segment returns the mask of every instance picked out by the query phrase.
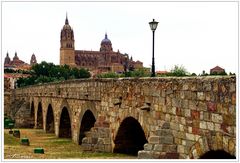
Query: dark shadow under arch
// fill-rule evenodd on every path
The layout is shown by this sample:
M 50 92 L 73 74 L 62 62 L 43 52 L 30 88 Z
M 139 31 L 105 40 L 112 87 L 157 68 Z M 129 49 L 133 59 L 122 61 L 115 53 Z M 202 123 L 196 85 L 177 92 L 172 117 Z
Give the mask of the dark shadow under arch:
M 54 121 L 54 117 L 53 110 L 51 104 L 49 104 L 47 113 L 46 118 L 46 132 L 50 133 L 54 133 L 55 129 Z
M 34 107 L 34 103 L 32 100 L 30 111 L 30 115 L 29 124 L 29 128 L 34 128 L 35 120 L 35 114 Z
M 211 150 L 202 155 L 199 159 L 236 159 L 236 157 L 228 153 L 223 150 L 219 150 L 213 151 L 215 150 Z
M 82 120 L 80 124 L 81 126 L 80 125 L 79 140 L 79 145 L 83 144 L 82 143 L 82 139 L 85 137 L 85 133 L 86 131 L 90 131 L 90 129 L 95 125 L 93 124 L 97 121 L 96 120 L 93 114 L 90 110 L 87 110 L 84 114 L 82 118 Z
M 64 107 L 61 114 L 60 119 L 59 135 L 59 137 L 64 138 L 71 138 L 72 134 L 71 133 L 71 122 L 70 118 L 69 113 L 66 107 Z
M 42 106 L 41 101 L 38 105 L 37 118 L 37 123 L 36 128 L 39 129 L 43 129 L 43 117 Z
M 141 126 L 137 120 L 132 117 L 127 117 L 127 118 L 123 120 L 118 130 L 116 137 L 114 141 L 115 144 L 114 153 L 122 153 L 132 155 L 137 155 L 139 150 L 143 150 L 144 144 L 148 142 L 147 141 L 143 130 Z

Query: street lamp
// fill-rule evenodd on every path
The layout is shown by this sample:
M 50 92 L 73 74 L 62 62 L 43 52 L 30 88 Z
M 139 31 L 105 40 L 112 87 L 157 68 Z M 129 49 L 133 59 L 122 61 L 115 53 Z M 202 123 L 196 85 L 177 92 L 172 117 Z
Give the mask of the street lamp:
M 158 22 L 156 22 L 153 18 L 153 21 L 151 22 L 149 22 L 150 27 L 153 32 L 153 49 L 152 64 L 152 72 L 151 77 L 155 77 L 155 68 L 154 53 L 154 34 L 158 24 Z

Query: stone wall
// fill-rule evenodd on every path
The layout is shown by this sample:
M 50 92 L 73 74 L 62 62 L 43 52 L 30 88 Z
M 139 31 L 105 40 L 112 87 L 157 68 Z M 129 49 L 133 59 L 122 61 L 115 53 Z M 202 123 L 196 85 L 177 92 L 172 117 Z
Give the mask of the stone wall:
M 96 121 L 93 128 L 85 134 L 86 136 L 82 141 L 82 145 L 85 150 L 98 151 L 113 151 L 115 146 L 114 141 L 118 132 L 120 125 L 127 117 L 131 117 L 138 121 L 142 128 L 148 143 L 144 144 L 144 149 L 138 152 L 139 158 L 198 158 L 207 151 L 219 149 L 224 150 L 232 155 L 236 155 L 236 78 L 229 76 L 220 77 L 219 75 L 215 77 L 153 78 L 145 78 L 103 79 L 93 79 L 77 80 L 33 86 L 16 90 L 16 98 L 27 97 L 30 104 L 34 101 L 35 119 L 35 124 L 38 108 L 38 104 L 42 102 L 43 112 L 43 122 L 46 127 L 46 115 L 48 106 L 51 104 L 54 113 L 55 129 L 55 133 L 58 137 L 61 111 L 64 106 L 68 108 L 71 120 L 72 138 L 75 143 L 79 143 L 79 133 L 82 117 L 87 110 L 91 110 L 94 114 Z
M 10 91 L 6 91 L 5 89 L 4 94 L 4 115 L 10 116 L 10 111 L 11 97 L 11 92 Z

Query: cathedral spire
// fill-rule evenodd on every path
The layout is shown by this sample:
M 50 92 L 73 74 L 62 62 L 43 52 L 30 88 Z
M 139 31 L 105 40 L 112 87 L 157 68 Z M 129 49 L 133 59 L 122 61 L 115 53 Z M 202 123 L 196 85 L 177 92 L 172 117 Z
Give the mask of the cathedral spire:
M 66 14 L 65 25 L 68 25 L 69 24 L 68 19 L 67 12 Z
M 109 39 L 107 37 L 107 33 L 105 33 L 105 39 Z

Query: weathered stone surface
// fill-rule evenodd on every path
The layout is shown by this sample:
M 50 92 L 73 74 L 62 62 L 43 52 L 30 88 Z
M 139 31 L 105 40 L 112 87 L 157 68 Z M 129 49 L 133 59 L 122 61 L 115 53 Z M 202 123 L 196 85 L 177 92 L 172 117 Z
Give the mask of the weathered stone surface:
M 187 140 L 191 140 L 194 141 L 195 139 L 195 138 L 194 134 L 186 133 L 186 138 Z
M 163 149 L 163 145 L 161 144 L 155 144 L 154 147 L 155 148 L 152 150 L 157 151 L 161 152 Z
M 166 136 L 168 137 L 164 136 L 160 136 L 160 141 L 159 139 L 161 145 L 162 144 L 173 144 L 173 136 Z
M 200 128 L 203 129 L 207 129 L 207 123 L 204 121 L 200 121 Z
M 96 121 L 90 131 L 85 133 L 86 138 L 82 139 L 82 144 L 87 150 L 96 151 L 113 151 L 114 143 L 120 129 L 130 125 L 138 124 L 139 123 L 150 145 L 144 147 L 143 155 L 150 158 L 155 158 L 176 157 L 175 147 L 181 145 L 183 149 L 177 147 L 176 149 L 182 152 L 179 156 L 186 158 L 200 155 L 203 150 L 208 151 L 204 147 L 209 145 L 210 149 L 226 148 L 232 152 L 236 151 L 236 144 L 228 141 L 236 137 L 236 78 L 227 76 L 223 77 L 214 77 L 161 78 L 115 79 L 88 79 L 44 84 L 15 90 L 15 101 L 24 98 L 25 102 L 32 104 L 35 112 L 35 124 L 37 124 L 38 106 L 41 102 L 43 115 L 46 116 L 48 105 L 51 105 L 54 111 L 55 133 L 58 137 L 60 129 L 61 113 L 63 107 L 67 108 L 71 122 L 71 126 L 72 138 L 75 143 L 78 143 L 80 127 L 82 122 L 82 118 L 87 110 L 91 111 Z M 29 118 L 23 118 L 30 115 L 30 109 L 22 106 L 18 112 L 18 122 L 21 122 Z M 219 136 L 216 134 L 223 132 L 230 137 L 227 141 L 223 135 L 222 145 Z M 200 143 L 201 138 L 207 136 L 208 140 Z M 44 116 L 43 127 L 47 126 L 46 119 Z M 129 118 L 132 117 L 132 122 L 124 121 Z M 142 106 L 148 106 L 149 109 L 144 110 Z M 22 117 L 20 116 L 22 112 L 28 112 Z M 195 150 L 191 148 L 195 143 Z
M 211 116 L 213 122 L 218 123 L 222 123 L 223 122 L 223 118 L 220 114 L 216 114 L 212 113 Z
M 197 99 L 202 101 L 205 100 L 205 94 L 202 92 L 197 92 Z
M 148 144 L 144 144 L 144 150 L 149 151 L 151 151 L 153 148 L 153 144 L 147 143 Z
M 217 110 L 216 103 L 210 102 L 207 103 L 207 108 L 209 112 L 215 112 Z
M 172 134 L 172 133 L 170 129 L 161 129 L 156 131 L 158 137 L 159 136 L 168 136 Z
M 138 159 L 152 159 L 153 157 L 152 158 L 153 155 L 151 151 L 139 151 L 138 154 Z
M 148 140 L 149 143 L 154 144 L 158 144 L 159 142 L 160 137 L 158 136 L 150 136 Z

